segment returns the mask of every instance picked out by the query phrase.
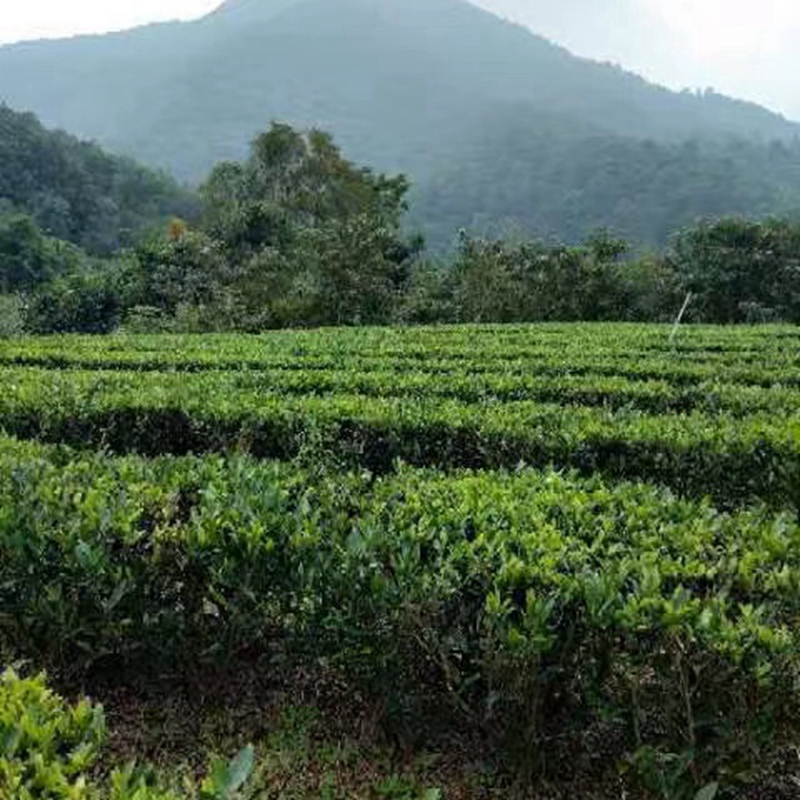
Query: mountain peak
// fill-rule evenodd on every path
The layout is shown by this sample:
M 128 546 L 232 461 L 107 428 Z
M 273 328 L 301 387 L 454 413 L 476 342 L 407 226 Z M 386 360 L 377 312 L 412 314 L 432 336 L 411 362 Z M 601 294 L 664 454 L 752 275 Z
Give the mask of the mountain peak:
M 202 20 L 132 30 L 122 36 L 44 43 L 34 48 L 0 48 L 0 98 L 14 107 L 36 111 L 45 123 L 98 141 L 191 181 L 202 180 L 216 161 L 245 157 L 249 141 L 274 120 L 329 130 L 349 158 L 385 170 L 405 170 L 418 186 L 430 185 L 442 175 L 442 166 L 459 154 L 457 169 L 469 182 L 480 171 L 484 186 L 492 186 L 496 157 L 508 140 L 518 152 L 520 166 L 504 185 L 525 180 L 525 163 L 536 164 L 545 144 L 564 145 L 594 137 L 669 145 L 693 138 L 714 142 L 724 139 L 788 140 L 800 134 L 800 128 L 763 108 L 720 96 L 675 93 L 617 67 L 572 56 L 567 50 L 466 0 L 227 0 Z M 581 184 L 570 201 L 578 204 L 587 189 Z M 488 190 L 475 199 L 477 218 Z M 493 153 L 479 147 L 485 141 L 495 142 Z M 590 152 L 579 142 L 575 150 Z
M 211 14 L 220 14 L 241 13 L 263 8 L 270 8 L 274 6 L 287 6 L 302 0 L 224 0 Z
M 263 21 L 275 16 L 288 9 L 305 1 L 303 0 L 226 0 L 209 14 L 205 19 L 218 19 L 222 18 L 235 19 L 242 19 Z

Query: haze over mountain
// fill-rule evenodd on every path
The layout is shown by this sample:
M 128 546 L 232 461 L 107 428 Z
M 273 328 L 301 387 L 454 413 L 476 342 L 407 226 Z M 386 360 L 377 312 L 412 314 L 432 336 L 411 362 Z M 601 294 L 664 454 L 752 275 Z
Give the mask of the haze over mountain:
M 331 130 L 349 157 L 386 170 L 407 170 L 417 186 L 416 197 L 450 223 L 468 225 L 496 219 L 518 220 L 543 235 L 564 235 L 581 226 L 604 223 L 654 242 L 668 221 L 645 225 L 635 219 L 635 197 L 627 215 L 600 212 L 620 205 L 607 199 L 566 224 L 562 214 L 527 214 L 525 206 L 543 200 L 556 208 L 583 186 L 545 178 L 526 197 L 521 176 L 548 161 L 550 173 L 563 172 L 564 158 L 586 152 L 585 142 L 652 140 L 657 164 L 683 157 L 675 145 L 687 139 L 788 142 L 777 161 L 794 166 L 799 126 L 763 108 L 710 93 L 671 93 L 617 67 L 582 60 L 547 40 L 461 0 L 229 0 L 213 13 L 195 22 L 157 24 L 117 34 L 0 47 L 0 98 L 15 108 L 34 110 L 46 123 L 92 139 L 191 181 L 201 180 L 216 160 L 243 157 L 250 139 L 274 119 Z M 793 208 L 799 192 L 792 169 L 776 168 L 766 182 L 729 148 L 724 157 L 740 188 L 729 202 L 722 196 L 693 210 L 689 188 L 697 173 L 715 173 L 714 150 L 703 148 L 693 164 L 688 184 L 666 188 L 690 199 L 682 214 Z M 466 207 L 453 192 L 463 192 L 458 183 L 480 175 L 472 185 L 491 185 L 495 167 L 498 180 L 491 205 Z M 637 183 L 624 175 L 636 162 L 623 146 L 604 150 L 621 176 L 607 191 L 636 191 Z M 430 230 L 438 221 L 417 217 Z M 569 141 L 572 152 L 552 146 Z

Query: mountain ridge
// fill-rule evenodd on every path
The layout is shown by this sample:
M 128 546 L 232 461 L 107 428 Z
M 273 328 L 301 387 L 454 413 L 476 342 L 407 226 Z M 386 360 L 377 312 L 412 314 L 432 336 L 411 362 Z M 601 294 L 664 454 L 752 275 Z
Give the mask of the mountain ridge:
M 38 114 L 48 126 L 62 128 L 193 182 L 201 180 L 216 161 L 243 158 L 250 140 L 273 120 L 330 130 L 349 157 L 384 171 L 406 171 L 422 193 L 443 172 L 452 171 L 452 153 L 477 155 L 476 139 L 495 126 L 489 137 L 499 141 L 511 115 L 534 131 L 549 129 L 555 138 L 570 138 L 572 133 L 653 141 L 665 147 L 687 139 L 772 141 L 800 139 L 800 125 L 757 105 L 711 93 L 676 93 L 615 66 L 573 56 L 568 50 L 464 0 L 229 0 L 196 21 L 159 24 L 103 36 L 0 47 L 0 100 Z M 476 169 L 487 178 L 487 164 L 465 165 L 464 172 Z
M 238 65 L 290 82 L 308 57 L 316 60 L 308 78 L 319 81 L 321 72 L 345 71 L 348 51 L 363 45 L 366 38 L 376 39 L 375 23 L 382 25 L 380 46 L 367 50 L 363 57 L 385 60 L 384 50 L 412 54 L 426 64 L 425 75 L 415 74 L 413 64 L 402 65 L 410 71 L 402 77 L 411 92 L 428 94 L 431 105 L 447 104 L 455 119 L 474 123 L 476 106 L 482 103 L 484 112 L 507 103 L 529 103 L 542 111 L 598 122 L 610 132 L 659 139 L 731 134 L 769 139 L 800 135 L 800 126 L 755 104 L 723 97 L 676 93 L 616 67 L 580 58 L 528 30 L 463 0 L 229 0 L 200 20 L 157 24 L 111 34 L 0 47 L 0 97 L 11 106 L 36 113 L 50 126 L 60 127 L 173 172 L 183 179 L 199 180 L 216 159 L 243 155 L 250 138 L 273 118 L 330 127 L 357 159 L 377 160 L 380 168 L 408 169 L 414 159 L 380 160 L 379 148 L 361 148 L 357 131 L 349 131 L 348 119 L 364 113 L 367 98 L 341 93 L 339 105 L 354 106 L 338 114 L 326 110 L 323 102 L 319 114 L 310 114 L 305 99 L 316 91 L 309 83 L 293 104 L 274 83 L 268 88 L 253 77 L 244 91 L 242 77 L 232 80 Z M 204 146 L 194 157 L 180 158 L 186 144 L 149 148 L 143 139 L 160 140 L 159 115 L 164 107 L 181 99 L 164 91 L 164 84 L 182 85 L 195 69 L 203 71 L 210 60 L 230 66 L 225 76 L 242 103 L 253 103 L 252 112 L 235 109 L 243 122 Z M 306 55 L 297 31 L 317 42 L 324 23 L 328 53 Z M 460 85 L 462 98 L 457 107 L 447 95 Z M 194 87 L 193 107 L 200 106 L 202 87 Z M 142 108 L 142 97 L 153 101 L 153 113 Z M 293 54 L 280 46 L 293 40 L 298 48 Z M 195 133 L 185 137 L 191 150 L 197 141 Z M 370 88 L 377 92 L 382 84 L 376 79 Z

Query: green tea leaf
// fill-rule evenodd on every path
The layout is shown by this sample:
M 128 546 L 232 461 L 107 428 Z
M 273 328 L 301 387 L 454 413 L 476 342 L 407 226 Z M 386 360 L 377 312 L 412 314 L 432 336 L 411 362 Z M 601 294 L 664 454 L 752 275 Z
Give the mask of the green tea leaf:
M 709 784 L 700 790 L 695 796 L 695 800 L 714 800 L 718 794 L 719 788 L 719 784 L 715 782 L 710 784 Z

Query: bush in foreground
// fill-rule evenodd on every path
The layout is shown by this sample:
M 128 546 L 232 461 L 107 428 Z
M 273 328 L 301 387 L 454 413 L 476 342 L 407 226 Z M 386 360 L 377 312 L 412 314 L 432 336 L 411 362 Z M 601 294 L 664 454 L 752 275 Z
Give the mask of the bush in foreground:
M 71 706 L 48 688 L 43 676 L 24 679 L 11 669 L 0 675 L 0 797 L 16 800 L 177 800 L 195 798 L 202 800 L 237 800 L 239 790 L 249 777 L 253 767 L 253 748 L 246 748 L 231 764 L 215 763 L 200 788 L 187 784 L 185 793 L 179 794 L 153 786 L 147 770 L 139 770 L 133 765 L 111 772 L 107 781 L 96 780 L 97 768 L 101 759 L 106 730 L 103 709 L 85 699 Z
M 482 728 L 524 774 L 548 774 L 564 743 L 573 754 L 585 747 L 580 730 L 616 731 L 611 759 L 630 757 L 638 769 L 675 784 L 670 800 L 719 778 L 734 783 L 755 766 L 791 722 L 800 657 L 793 622 L 798 613 L 800 530 L 789 514 L 774 516 L 761 508 L 723 515 L 708 504 L 678 500 L 655 489 L 545 473 L 444 475 L 408 469 L 382 479 L 235 459 L 110 459 L 6 443 L 0 495 L 4 514 L 0 521 L 0 604 L 7 617 L 2 632 L 16 650 L 58 668 L 119 669 L 235 661 L 259 649 L 279 647 L 310 664 L 324 658 L 374 696 L 385 698 L 387 721 L 401 730 L 424 723 L 427 708 L 447 708 L 452 718 Z

